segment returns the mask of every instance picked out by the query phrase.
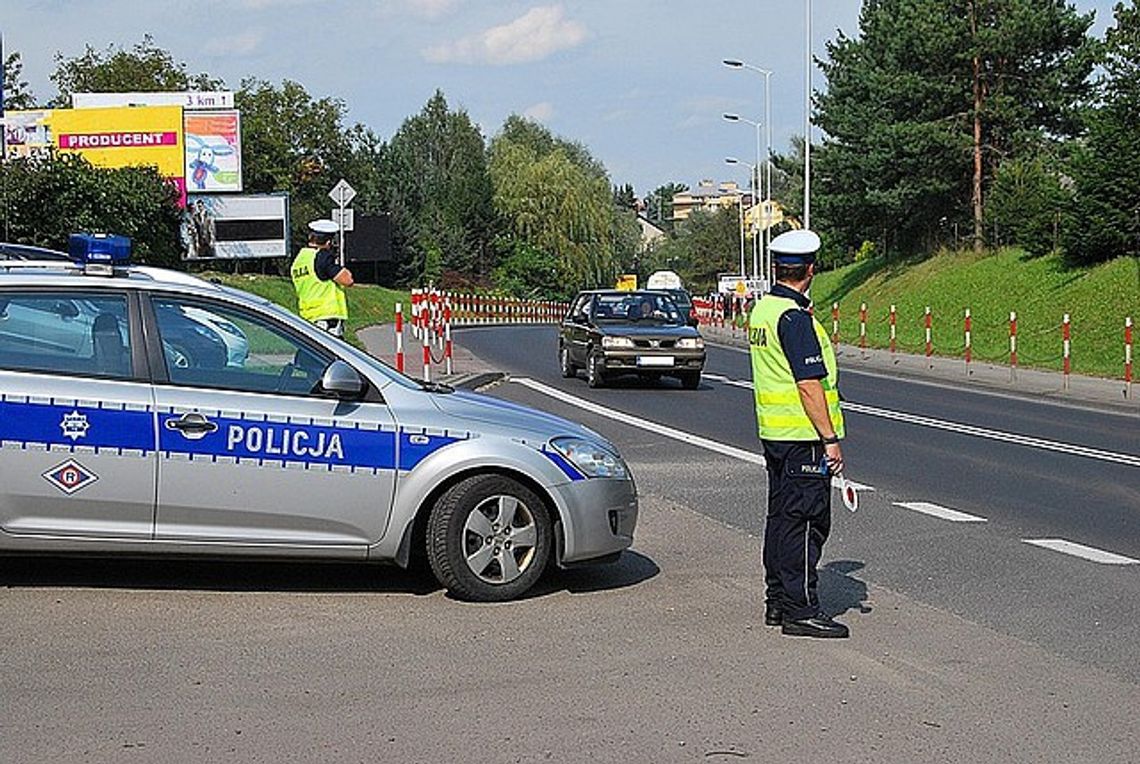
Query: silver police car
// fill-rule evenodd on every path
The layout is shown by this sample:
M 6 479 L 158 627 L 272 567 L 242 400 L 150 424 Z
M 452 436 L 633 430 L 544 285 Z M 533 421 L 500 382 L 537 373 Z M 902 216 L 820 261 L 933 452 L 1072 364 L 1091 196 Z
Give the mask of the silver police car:
M 632 475 L 612 444 L 581 425 L 514 404 L 413 380 L 260 297 L 171 271 L 127 265 L 122 237 L 73 236 L 73 262 L 0 261 L 0 553 L 207 555 L 343 559 L 407 565 L 417 555 L 425 556 L 440 583 L 458 598 L 488 602 L 516 598 L 531 588 L 548 566 L 611 561 L 631 545 L 639 507 Z M 207 327 L 231 327 L 248 345 L 236 359 Z

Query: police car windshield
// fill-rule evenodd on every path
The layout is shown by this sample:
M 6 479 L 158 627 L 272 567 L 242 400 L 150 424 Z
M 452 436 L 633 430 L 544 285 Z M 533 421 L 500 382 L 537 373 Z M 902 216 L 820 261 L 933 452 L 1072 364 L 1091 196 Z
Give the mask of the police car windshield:
M 594 310 L 594 320 L 600 323 L 615 322 L 644 322 L 667 325 L 684 323 L 682 316 L 673 301 L 665 293 L 639 292 L 599 294 Z

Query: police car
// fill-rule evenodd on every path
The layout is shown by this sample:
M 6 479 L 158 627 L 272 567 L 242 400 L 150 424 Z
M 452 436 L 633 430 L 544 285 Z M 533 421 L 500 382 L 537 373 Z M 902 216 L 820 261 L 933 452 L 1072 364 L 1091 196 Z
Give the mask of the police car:
M 457 597 L 479 601 L 511 600 L 527 591 L 549 566 L 614 560 L 631 544 L 638 511 L 634 479 L 612 444 L 580 425 L 510 403 L 413 380 L 262 298 L 177 272 L 129 265 L 129 242 L 120 236 L 73 235 L 69 261 L 0 260 L 0 553 L 211 555 L 345 559 L 406 565 L 416 556 L 425 556 L 438 580 Z M 240 357 L 186 338 L 187 325 L 230 327 L 248 343 Z M 77 300 L 93 311 L 82 342 L 74 342 Z M 37 317 L 6 326 L 14 315 Z

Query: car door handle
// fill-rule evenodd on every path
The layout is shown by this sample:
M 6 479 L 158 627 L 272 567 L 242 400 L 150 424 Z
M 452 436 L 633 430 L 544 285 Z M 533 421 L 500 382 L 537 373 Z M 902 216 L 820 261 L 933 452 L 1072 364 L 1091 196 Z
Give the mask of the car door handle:
M 216 431 L 219 426 L 198 412 L 185 413 L 180 419 L 168 419 L 165 423 L 165 427 L 170 430 L 175 430 L 179 432 L 185 437 L 192 440 L 196 440 Z

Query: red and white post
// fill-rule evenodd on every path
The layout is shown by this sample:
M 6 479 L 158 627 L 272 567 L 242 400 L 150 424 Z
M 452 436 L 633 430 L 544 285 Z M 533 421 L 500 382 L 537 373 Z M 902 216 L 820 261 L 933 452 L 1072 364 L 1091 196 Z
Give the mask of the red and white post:
M 970 365 L 972 361 L 972 325 L 971 310 L 966 307 L 964 318 L 964 354 L 967 377 L 971 374 Z
M 862 352 L 866 349 L 866 320 L 867 308 L 866 303 L 861 303 L 860 308 L 860 329 L 859 346 Z
M 395 362 L 397 371 L 403 373 L 404 367 L 403 326 L 402 303 L 395 303 Z
M 930 306 L 926 306 L 924 318 L 925 334 L 925 352 L 929 367 L 933 368 L 932 357 L 933 352 L 932 335 L 932 315 Z
M 1010 316 L 1010 378 L 1011 382 L 1016 380 L 1017 360 L 1017 323 L 1016 312 L 1011 311 Z
M 452 315 L 451 305 L 449 300 L 445 300 L 443 308 L 444 332 L 444 337 L 445 373 L 449 375 L 453 373 L 453 347 L 451 335 Z
M 1070 358 L 1071 348 L 1071 334 L 1070 315 L 1066 312 L 1063 316 L 1062 329 L 1063 361 L 1063 389 L 1067 391 L 1069 387 L 1071 368 L 1071 362 Z
M 1125 322 L 1125 381 L 1126 385 L 1125 394 L 1127 398 L 1131 399 L 1132 381 L 1132 317 L 1126 317 Z
M 896 352 L 896 306 L 893 304 L 890 305 L 889 320 L 889 350 L 892 355 Z
M 833 302 L 832 309 L 832 322 L 833 324 L 832 339 L 833 344 L 837 346 L 839 343 L 840 338 L 839 329 L 839 307 L 838 302 Z
M 425 382 L 430 382 L 431 378 L 431 370 L 430 372 L 431 361 L 430 332 L 425 329 L 422 335 L 422 350 L 423 372 L 423 378 Z

